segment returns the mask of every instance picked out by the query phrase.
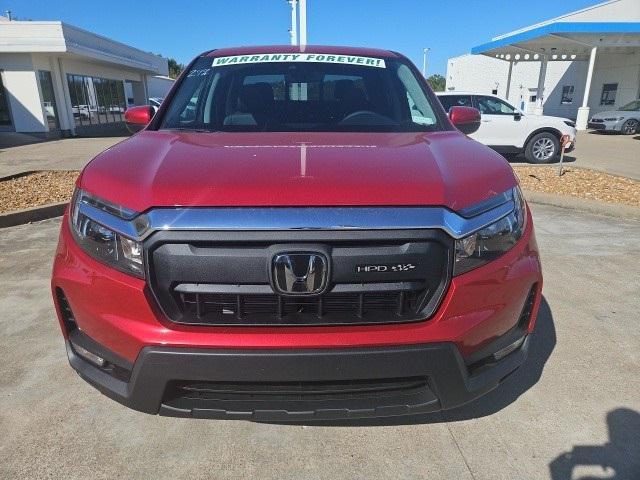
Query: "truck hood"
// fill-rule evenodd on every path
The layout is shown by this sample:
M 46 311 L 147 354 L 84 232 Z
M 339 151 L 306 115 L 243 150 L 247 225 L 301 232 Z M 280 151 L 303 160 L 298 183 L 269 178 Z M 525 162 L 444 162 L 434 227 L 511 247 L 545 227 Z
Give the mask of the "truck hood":
M 167 131 L 143 131 L 101 153 L 86 166 L 77 183 L 80 187 L 97 196 L 140 212 L 153 207 L 192 206 L 407 206 L 440 205 L 456 210 L 466 207 L 509 189 L 517 184 L 513 170 L 500 155 L 456 131 L 427 133 L 204 133 Z

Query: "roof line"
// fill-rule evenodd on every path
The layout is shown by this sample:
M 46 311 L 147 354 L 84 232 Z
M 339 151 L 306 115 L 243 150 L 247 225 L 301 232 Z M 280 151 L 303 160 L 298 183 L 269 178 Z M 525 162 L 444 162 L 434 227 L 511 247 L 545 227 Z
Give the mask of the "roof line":
M 599 3 L 571 12 L 546 20 L 533 24 L 533 25 L 514 30 L 510 32 L 493 37 L 492 40 L 497 40 L 513 35 L 527 31 L 536 28 L 547 25 L 553 22 L 581 13 L 605 6 L 611 4 L 619 2 L 621 0 L 609 0 L 604 2 Z
M 165 59 L 162 55 L 151 52 L 145 51 L 139 48 L 130 45 L 125 43 L 118 40 L 113 39 L 101 34 L 96 33 L 74 25 L 67 23 L 61 20 L 60 23 L 63 28 L 63 32 L 65 27 L 83 33 L 96 37 L 111 43 L 116 44 L 149 56 Z
M 543 36 L 547 34 L 572 33 L 640 33 L 640 23 L 636 22 L 560 22 L 558 23 L 552 23 L 511 35 L 476 46 L 471 49 L 471 54 L 481 54 L 493 49 L 526 41 Z

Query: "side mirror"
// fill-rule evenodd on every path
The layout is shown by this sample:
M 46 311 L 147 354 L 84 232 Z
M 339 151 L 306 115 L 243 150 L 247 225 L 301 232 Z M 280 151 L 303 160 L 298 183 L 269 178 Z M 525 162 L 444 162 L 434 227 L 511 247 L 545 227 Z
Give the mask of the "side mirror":
M 515 111 L 513 117 L 514 117 L 514 121 L 520 121 L 522 117 L 522 113 L 518 111 Z
M 144 106 L 131 107 L 125 111 L 125 120 L 127 129 L 132 133 L 135 133 L 143 129 L 152 119 L 155 112 L 152 106 L 146 105 Z
M 452 106 L 449 111 L 449 116 L 450 120 L 455 127 L 463 133 L 467 135 L 473 133 L 479 129 L 481 122 L 481 115 L 479 110 L 475 108 L 462 106 Z

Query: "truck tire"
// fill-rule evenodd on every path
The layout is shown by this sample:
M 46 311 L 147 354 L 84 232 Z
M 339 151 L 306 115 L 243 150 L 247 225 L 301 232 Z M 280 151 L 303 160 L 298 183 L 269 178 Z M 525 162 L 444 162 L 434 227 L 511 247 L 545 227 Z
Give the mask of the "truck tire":
M 538 164 L 550 163 L 558 155 L 560 147 L 558 138 L 554 134 L 547 132 L 543 132 L 533 136 L 526 145 L 525 152 L 525 157 L 529 163 Z

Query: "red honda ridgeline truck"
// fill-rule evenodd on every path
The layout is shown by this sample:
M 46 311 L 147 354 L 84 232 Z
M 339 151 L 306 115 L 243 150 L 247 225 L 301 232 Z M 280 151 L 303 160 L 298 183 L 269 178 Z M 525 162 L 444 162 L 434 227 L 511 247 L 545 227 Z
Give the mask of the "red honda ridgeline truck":
M 130 108 L 125 118 L 143 131 L 97 155 L 83 171 L 63 222 L 53 270 L 52 290 L 71 365 L 86 380 L 112 399 L 139 411 L 162 415 L 278 421 L 404 415 L 457 407 L 493 389 L 524 362 L 541 295 L 542 276 L 531 216 L 511 167 L 501 156 L 464 135 L 479 127 L 478 110 L 454 106 L 447 115 L 413 64 L 396 52 L 360 48 L 274 46 L 214 50 L 200 55 L 186 69 L 156 113 L 148 107 Z

